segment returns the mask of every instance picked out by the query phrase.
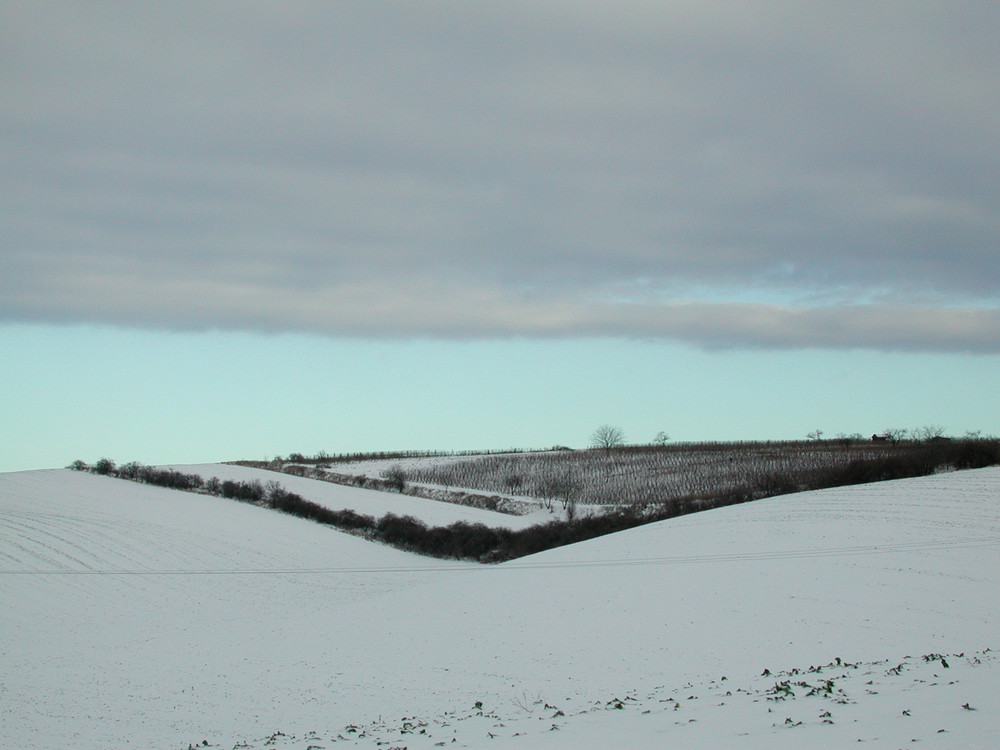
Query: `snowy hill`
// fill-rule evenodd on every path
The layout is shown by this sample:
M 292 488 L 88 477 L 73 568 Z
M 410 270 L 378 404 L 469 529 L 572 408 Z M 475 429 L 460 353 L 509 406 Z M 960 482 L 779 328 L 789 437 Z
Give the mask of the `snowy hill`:
M 193 464 L 168 467 L 186 474 L 194 474 L 207 480 L 212 477 L 241 482 L 260 481 L 263 485 L 270 481 L 276 481 L 289 491 L 294 492 L 324 507 L 334 510 L 351 510 L 378 518 L 388 513 L 412 516 L 431 526 L 445 526 L 456 522 L 479 523 L 495 528 L 519 529 L 552 519 L 553 513 L 541 509 L 537 512 L 521 516 L 514 515 L 390 492 L 380 492 L 282 473 L 230 464 Z
M 898 747 L 918 739 L 924 747 L 993 747 L 1000 708 L 1000 673 L 993 650 L 1000 646 L 1000 469 L 994 468 L 774 498 L 666 521 L 491 567 L 423 559 L 251 505 L 64 470 L 0 474 L 0 725 L 4 747 L 187 748 L 189 744 L 223 748 L 454 747 L 544 748 L 687 747 Z

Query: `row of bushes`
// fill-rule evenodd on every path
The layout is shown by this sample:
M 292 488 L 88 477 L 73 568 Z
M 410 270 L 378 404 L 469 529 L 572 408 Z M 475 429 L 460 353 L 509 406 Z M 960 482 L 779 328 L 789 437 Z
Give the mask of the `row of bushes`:
M 100 458 L 92 467 L 80 460 L 74 461 L 69 468 L 88 471 L 98 474 L 119 477 L 124 479 L 176 489 L 187 490 L 195 490 L 203 488 L 205 483 L 202 477 L 165 468 L 148 466 L 133 462 L 117 466 L 114 461 L 108 458 Z
M 205 480 L 199 475 L 130 463 L 118 467 L 112 460 L 103 458 L 91 466 L 78 459 L 68 468 L 160 486 L 215 495 L 269 508 L 364 536 L 405 550 L 436 557 L 494 562 L 507 560 L 609 533 L 674 515 L 661 509 L 651 513 L 634 508 L 573 521 L 553 521 L 517 531 L 464 522 L 458 522 L 442 527 L 429 527 L 419 519 L 389 513 L 379 519 L 350 510 L 334 510 L 320 505 L 284 488 L 277 482 L 219 480 L 215 477 Z
M 858 484 L 927 475 L 946 470 L 965 470 L 1000 464 L 1000 440 L 973 438 L 913 444 L 908 450 L 862 461 L 852 461 L 845 465 L 817 471 L 808 478 L 810 489 Z
M 198 474 L 188 474 L 171 469 L 145 466 L 134 462 L 117 467 L 111 459 L 103 458 L 91 466 L 80 460 L 74 461 L 68 468 L 175 489 L 199 492 L 270 508 L 347 530 L 357 530 L 376 526 L 376 519 L 347 510 L 331 510 L 287 490 L 277 482 L 220 480 L 217 476 L 206 480 Z
M 77 460 L 71 468 L 177 489 L 208 493 L 269 508 L 334 527 L 413 552 L 438 557 L 494 562 L 508 560 L 680 515 L 790 492 L 926 475 L 947 469 L 977 468 L 1000 463 L 1000 440 L 964 440 L 923 446 L 920 450 L 855 460 L 845 465 L 820 469 L 805 477 L 773 474 L 750 485 L 731 487 L 713 494 L 678 497 L 647 505 L 632 504 L 604 514 L 552 521 L 516 531 L 460 521 L 444 527 L 429 527 L 417 518 L 387 514 L 379 519 L 349 510 L 331 510 L 283 488 L 278 482 L 204 480 L 199 476 L 132 463 L 117 468 L 111 459 L 101 459 L 93 467 Z

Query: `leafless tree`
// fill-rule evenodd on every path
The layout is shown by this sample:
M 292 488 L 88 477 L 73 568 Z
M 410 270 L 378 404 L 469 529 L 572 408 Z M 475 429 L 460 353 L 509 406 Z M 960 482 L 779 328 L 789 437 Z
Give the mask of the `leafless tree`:
M 944 437 L 945 428 L 937 425 L 926 425 L 913 431 L 914 438 L 927 442 Z
M 405 470 L 398 464 L 394 464 L 382 472 L 383 478 L 387 479 L 391 487 L 402 493 L 406 487 L 408 478 Z
M 620 428 L 605 423 L 595 430 L 591 437 L 590 443 L 593 448 L 601 448 L 608 452 L 613 448 L 620 447 L 624 444 L 624 434 Z
M 582 481 L 576 473 L 569 470 L 562 471 L 544 476 L 540 486 L 540 493 L 547 508 L 551 510 L 552 500 L 556 499 L 560 500 L 567 515 L 567 520 L 572 521 L 575 517 L 577 505 L 582 489 Z
M 846 434 L 844 433 L 838 433 L 836 438 L 839 445 L 846 449 L 849 448 L 853 444 L 862 442 L 865 438 L 859 433 Z
M 906 428 L 889 428 L 884 431 L 884 435 L 888 438 L 890 442 L 894 445 L 906 438 L 908 431 Z

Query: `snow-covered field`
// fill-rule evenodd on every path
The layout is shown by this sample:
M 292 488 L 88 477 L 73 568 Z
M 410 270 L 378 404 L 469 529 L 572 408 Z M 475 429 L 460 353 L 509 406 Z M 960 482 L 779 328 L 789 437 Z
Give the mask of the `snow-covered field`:
M 904 747 L 995 748 L 1000 718 L 1000 616 L 1000 467 L 775 498 L 666 521 L 492 567 L 415 557 L 301 520 L 244 504 L 65 470 L 0 474 L 0 746 L 23 748 L 235 748 L 640 748 Z M 340 488 L 316 482 L 300 488 L 284 476 L 282 484 L 308 498 Z
M 390 492 L 381 492 L 336 484 L 273 471 L 227 464 L 197 464 L 193 465 L 175 465 L 168 467 L 186 474 L 196 474 L 207 480 L 214 476 L 222 480 L 249 482 L 257 480 L 264 484 L 274 480 L 285 488 L 325 507 L 335 510 L 349 509 L 378 518 L 388 513 L 413 516 L 431 526 L 443 526 L 459 521 L 484 524 L 496 528 L 520 529 L 554 518 L 553 512 L 541 508 L 535 513 L 519 516 Z

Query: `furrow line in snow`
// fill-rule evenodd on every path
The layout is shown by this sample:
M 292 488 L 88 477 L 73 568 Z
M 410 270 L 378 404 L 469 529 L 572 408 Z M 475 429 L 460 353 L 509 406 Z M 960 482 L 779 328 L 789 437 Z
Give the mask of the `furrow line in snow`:
M 467 563 L 418 568 L 400 567 L 362 567 L 278 568 L 244 569 L 124 569 L 0 570 L 0 575 L 135 575 L 148 576 L 157 575 L 172 576 L 195 575 L 305 575 L 395 573 L 429 573 L 469 571 L 577 568 L 627 567 L 632 566 L 705 564 L 724 562 L 757 561 L 832 557 L 900 552 L 922 552 L 992 546 L 1000 544 L 999 538 L 972 538 L 966 539 L 804 550 L 796 550 L 628 559 L 595 560 L 543 561 L 524 563 L 513 562 L 494 566 L 471 567 Z

